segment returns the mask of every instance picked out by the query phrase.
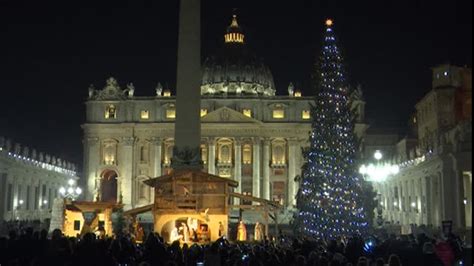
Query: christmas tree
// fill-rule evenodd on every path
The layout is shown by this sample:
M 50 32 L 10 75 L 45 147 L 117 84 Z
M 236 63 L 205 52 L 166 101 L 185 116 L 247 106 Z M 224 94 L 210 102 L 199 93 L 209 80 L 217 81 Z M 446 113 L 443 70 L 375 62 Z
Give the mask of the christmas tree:
M 354 131 L 354 122 L 349 100 L 349 90 L 345 74 L 342 55 L 338 47 L 333 28 L 333 20 L 327 20 L 322 52 L 316 65 L 317 85 L 318 91 L 312 111 L 312 131 L 310 137 L 310 147 L 304 152 L 306 163 L 303 168 L 301 186 L 297 196 L 297 205 L 298 211 L 295 221 L 296 225 L 304 235 L 317 238 L 332 239 L 342 236 L 351 236 L 357 234 L 364 234 L 367 227 L 363 205 L 361 179 L 358 173 L 356 162 L 358 141 Z

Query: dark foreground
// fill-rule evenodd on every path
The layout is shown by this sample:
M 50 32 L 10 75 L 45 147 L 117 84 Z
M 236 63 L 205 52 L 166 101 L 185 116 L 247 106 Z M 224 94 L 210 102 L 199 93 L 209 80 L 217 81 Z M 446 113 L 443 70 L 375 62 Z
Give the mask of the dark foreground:
M 448 239 L 431 239 L 422 234 L 417 237 L 397 237 L 393 236 L 382 239 L 363 240 L 357 237 L 344 241 L 332 241 L 328 242 L 293 239 L 282 237 L 276 242 L 250 243 L 238 243 L 234 244 L 222 239 L 210 245 L 202 246 L 197 245 L 180 247 L 179 242 L 172 245 L 165 244 L 159 235 L 149 234 L 143 244 L 136 244 L 133 239 L 128 237 L 97 239 L 94 234 L 87 234 L 81 239 L 63 237 L 61 232 L 57 229 L 49 239 L 46 231 L 35 232 L 31 229 L 25 229 L 20 232 L 11 231 L 8 237 L 0 238 L 0 266 L 11 265 L 84 265 L 88 266 L 97 265 L 172 265 L 185 266 L 208 265 L 278 265 L 317 266 L 360 265 L 368 266 L 375 265 L 413 265 L 417 266 L 458 265 L 472 265 L 470 258 L 472 254 L 471 249 L 463 248 L 459 240 L 453 236 Z

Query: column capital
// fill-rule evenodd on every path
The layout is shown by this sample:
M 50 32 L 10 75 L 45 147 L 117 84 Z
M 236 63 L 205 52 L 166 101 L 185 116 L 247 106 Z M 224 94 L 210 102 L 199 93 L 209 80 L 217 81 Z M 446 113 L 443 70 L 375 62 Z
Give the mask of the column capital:
M 122 137 L 122 143 L 126 146 L 133 146 L 135 143 L 137 139 L 134 137 Z
M 208 145 L 214 145 L 215 147 L 216 143 L 216 139 L 218 138 L 213 137 L 209 137 L 205 139 L 205 140 Z
M 263 144 L 266 146 L 270 146 L 271 142 L 271 138 L 262 138 Z
M 234 142 L 235 146 L 242 146 L 242 145 L 244 141 L 242 138 L 234 138 Z
M 153 137 L 150 139 L 150 143 L 151 143 L 156 146 L 161 145 L 163 140 L 161 137 Z
M 253 137 L 252 139 L 252 143 L 255 145 L 257 145 L 261 144 L 262 138 L 260 137 Z
M 92 145 L 97 145 L 99 143 L 100 139 L 97 137 L 86 137 L 83 139 L 83 143 L 85 144 Z

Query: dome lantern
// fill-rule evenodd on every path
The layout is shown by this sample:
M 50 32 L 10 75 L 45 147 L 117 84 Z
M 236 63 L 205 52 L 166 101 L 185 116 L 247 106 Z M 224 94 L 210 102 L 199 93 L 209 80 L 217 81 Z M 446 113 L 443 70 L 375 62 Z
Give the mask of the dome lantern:
M 244 44 L 245 35 L 243 33 L 241 28 L 238 23 L 237 19 L 237 15 L 233 15 L 232 21 L 230 26 L 227 29 L 225 36 L 225 43 L 231 43 Z

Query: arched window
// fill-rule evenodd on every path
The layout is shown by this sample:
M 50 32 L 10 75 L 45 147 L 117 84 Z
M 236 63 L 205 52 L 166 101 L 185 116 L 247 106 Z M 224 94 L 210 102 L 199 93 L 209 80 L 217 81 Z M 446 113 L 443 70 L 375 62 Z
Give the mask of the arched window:
M 165 157 L 164 163 L 166 164 L 170 164 L 171 162 L 171 160 L 173 156 L 173 152 L 174 144 L 168 143 L 166 144 Z
M 207 146 L 204 144 L 202 144 L 201 147 L 201 159 L 205 165 L 206 163 L 207 165 L 207 161 L 208 151 Z
M 283 140 L 274 140 L 272 144 L 272 164 L 277 166 L 281 166 L 286 164 L 286 142 Z
M 244 165 L 248 165 L 252 164 L 252 146 L 249 144 L 244 144 L 243 149 L 243 163 Z
M 116 172 L 112 170 L 106 170 L 102 173 L 101 178 L 101 183 L 100 198 L 102 202 L 117 202 L 117 192 L 118 188 L 117 183 L 117 178 L 118 176 Z
M 233 157 L 232 154 L 232 141 L 228 139 L 222 139 L 218 141 L 218 163 L 223 164 L 231 164 L 232 162 Z
M 140 161 L 143 163 L 147 163 L 149 159 L 149 150 L 146 144 L 140 147 Z
M 104 165 L 114 165 L 116 164 L 117 146 L 117 142 L 114 140 L 107 140 L 103 142 L 102 147 L 102 161 Z
M 220 162 L 223 163 L 229 163 L 230 161 L 230 149 L 229 145 L 224 145 L 222 146 L 221 147 L 220 158 Z

